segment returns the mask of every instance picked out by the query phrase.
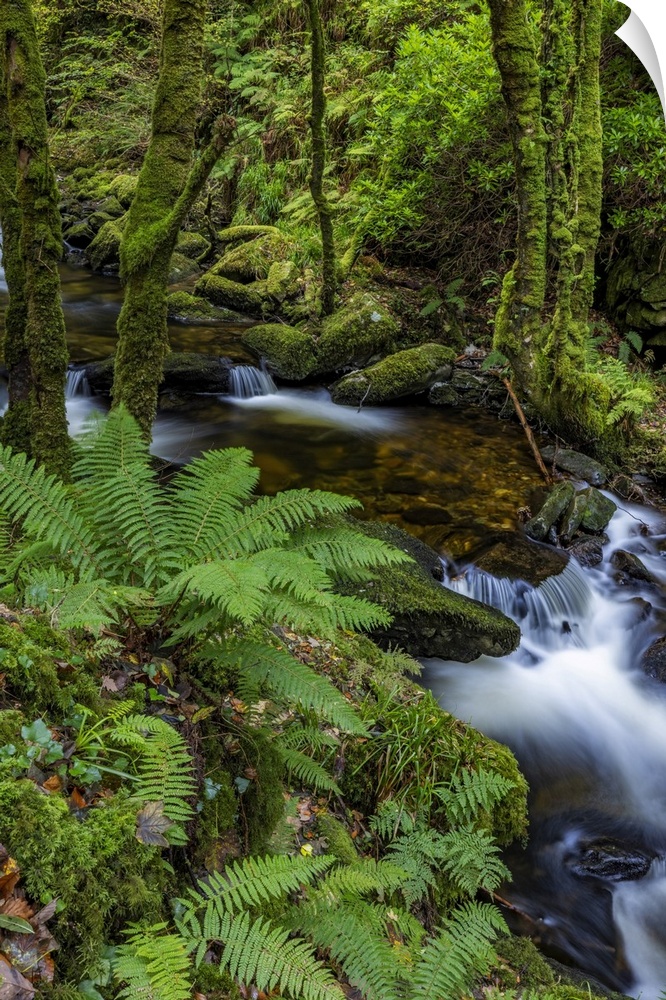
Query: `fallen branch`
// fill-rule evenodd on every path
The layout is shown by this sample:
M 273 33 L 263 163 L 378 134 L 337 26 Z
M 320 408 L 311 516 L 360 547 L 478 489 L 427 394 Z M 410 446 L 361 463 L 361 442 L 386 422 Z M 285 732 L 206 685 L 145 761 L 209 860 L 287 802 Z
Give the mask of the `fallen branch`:
M 509 394 L 534 456 L 538 467 L 542 475 L 548 486 L 552 486 L 553 480 L 546 467 L 543 461 L 533 434 L 529 426 L 522 407 L 508 378 L 503 378 L 502 380 Z

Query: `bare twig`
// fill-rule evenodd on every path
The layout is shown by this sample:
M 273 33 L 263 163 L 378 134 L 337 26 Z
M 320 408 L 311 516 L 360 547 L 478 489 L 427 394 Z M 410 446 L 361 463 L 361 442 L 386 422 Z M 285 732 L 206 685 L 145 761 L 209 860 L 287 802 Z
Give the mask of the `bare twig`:
M 528 423 L 521 405 L 508 378 L 503 378 L 502 380 L 508 392 L 526 436 L 538 467 L 542 475 L 548 486 L 552 485 L 553 480 L 544 463 L 540 453 L 534 436 Z

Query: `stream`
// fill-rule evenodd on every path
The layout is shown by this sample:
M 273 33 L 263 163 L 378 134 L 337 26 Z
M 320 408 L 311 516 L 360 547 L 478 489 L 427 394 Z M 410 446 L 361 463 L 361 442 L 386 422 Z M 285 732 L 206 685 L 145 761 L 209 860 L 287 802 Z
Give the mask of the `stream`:
M 501 892 L 530 922 L 517 930 L 538 931 L 542 947 L 551 955 L 581 968 L 617 990 L 655 1000 L 666 985 L 666 688 L 642 675 L 637 666 L 641 653 L 657 635 L 666 633 L 665 589 L 629 589 L 616 583 L 608 557 L 618 546 L 638 554 L 655 578 L 666 586 L 666 519 L 656 511 L 622 502 L 609 527 L 604 563 L 584 571 L 574 562 L 536 589 L 519 582 L 495 579 L 472 567 L 475 555 L 494 540 L 515 538 L 518 507 L 538 509 L 545 493 L 520 427 L 480 411 L 417 406 L 357 409 L 334 406 L 325 388 L 276 389 L 266 374 L 245 366 L 236 373 L 229 396 L 164 397 L 154 430 L 153 451 L 164 459 L 181 463 L 209 448 L 244 445 L 252 450 L 261 469 L 261 491 L 308 486 L 354 495 L 365 505 L 362 516 L 386 520 L 404 527 L 464 568 L 443 584 L 497 606 L 519 622 L 524 636 L 519 650 L 504 659 L 481 658 L 471 664 L 424 660 L 424 680 L 445 708 L 511 747 L 531 785 L 529 846 L 508 852 L 507 861 L 515 879 Z M 63 301 L 72 361 L 100 359 L 113 351 L 121 294 L 118 282 L 63 264 Z M 253 362 L 238 340 L 240 327 L 228 323 L 191 326 L 173 323 L 170 328 L 172 347 L 228 356 L 241 367 Z M 642 876 L 620 881 L 613 872 L 592 873 L 584 866 L 595 846 L 610 841 L 636 855 Z M 93 411 L 106 409 L 109 401 L 92 395 L 80 371 L 70 371 L 67 389 L 70 430 L 77 435 Z M 0 268 L 0 306 L 6 299 L 6 285 Z M 6 386 L 1 386 L 0 406 L 6 404 Z

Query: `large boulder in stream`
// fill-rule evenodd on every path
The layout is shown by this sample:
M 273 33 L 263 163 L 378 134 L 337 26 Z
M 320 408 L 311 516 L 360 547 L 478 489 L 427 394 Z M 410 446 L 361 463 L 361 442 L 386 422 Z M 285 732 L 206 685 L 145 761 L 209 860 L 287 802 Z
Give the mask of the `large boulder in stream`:
M 550 445 L 541 449 L 541 454 L 546 464 L 553 464 L 558 468 L 570 473 L 575 478 L 586 481 L 593 486 L 600 486 L 608 481 L 608 470 L 599 462 L 579 452 L 569 449 L 561 449 Z
M 315 370 L 316 362 L 312 337 L 306 330 L 279 323 L 258 324 L 245 331 L 242 336 L 242 343 L 256 355 L 266 361 L 272 373 L 282 379 L 293 381 L 298 381 L 306 378 Z
M 227 359 L 214 356 L 189 352 L 174 352 L 166 356 L 164 364 L 164 379 L 161 385 L 162 390 L 190 393 L 225 393 L 229 392 L 231 362 Z M 114 359 L 111 357 L 100 361 L 91 362 L 85 366 L 86 375 L 91 389 L 95 392 L 106 393 L 110 391 L 113 379 L 113 367 Z
M 496 541 L 479 556 L 472 555 L 472 561 L 477 568 L 498 579 L 521 580 L 536 588 L 548 578 L 561 574 L 568 562 L 568 555 L 559 549 L 529 541 L 518 534 L 513 534 Z
M 662 683 L 666 683 L 666 636 L 663 636 L 652 643 L 644 653 L 641 662 L 641 668 L 646 675 L 655 679 Z
M 414 657 L 434 657 L 469 662 L 482 655 L 503 656 L 514 650 L 520 641 L 520 629 L 514 622 L 497 610 L 448 589 L 435 581 L 432 570 L 440 560 L 436 552 L 395 526 L 377 522 L 355 522 L 355 527 L 372 537 L 381 538 L 419 560 L 403 565 L 386 567 L 375 572 L 375 579 L 361 585 L 346 585 L 345 592 L 357 594 L 385 607 L 394 616 L 391 624 L 373 634 L 375 641 L 382 647 L 397 645 Z
M 380 357 L 392 351 L 399 329 L 399 324 L 386 307 L 368 292 L 357 292 L 334 315 L 323 318 L 316 342 L 317 373 L 324 374 L 367 363 L 375 356 Z
M 356 405 L 363 403 L 375 405 L 424 392 L 435 382 L 451 376 L 455 352 L 450 348 L 436 343 L 429 343 L 392 354 L 366 369 L 345 376 L 331 387 L 332 401 L 339 404 Z

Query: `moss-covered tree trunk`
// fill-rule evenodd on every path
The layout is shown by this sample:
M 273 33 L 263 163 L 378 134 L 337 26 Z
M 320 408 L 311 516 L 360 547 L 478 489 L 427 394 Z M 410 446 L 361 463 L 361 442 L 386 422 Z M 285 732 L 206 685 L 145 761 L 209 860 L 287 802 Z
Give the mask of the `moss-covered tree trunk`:
M 489 0 L 494 54 L 499 69 L 513 142 L 519 213 L 516 260 L 505 280 L 496 320 L 495 346 L 509 358 L 519 390 L 532 400 L 554 429 L 595 442 L 605 433 L 606 391 L 598 376 L 585 370 L 589 312 L 594 292 L 594 261 L 600 226 L 602 187 L 602 149 L 599 84 L 602 0 L 543 0 L 541 23 L 537 24 L 525 0 Z
M 4 0 L 0 6 L 0 27 L 2 96 L 0 100 L 0 187 L 0 209 L 4 236 L 3 257 L 10 297 L 5 336 L 5 355 L 10 375 L 10 404 L 3 428 L 3 440 L 16 448 L 27 451 L 51 470 L 65 476 L 70 462 L 70 443 L 67 431 L 64 389 L 68 356 L 60 294 L 59 262 L 62 255 L 62 238 L 57 185 L 49 157 L 45 99 L 45 76 L 38 47 L 34 21 L 28 0 Z
M 203 42 L 207 0 L 164 0 L 159 76 L 153 106 L 151 139 L 139 177 L 136 193 L 128 214 L 120 250 L 121 278 L 125 284 L 124 302 L 118 321 L 118 338 L 112 394 L 114 405 L 123 403 L 138 421 L 148 438 L 156 410 L 159 386 L 162 380 L 164 359 L 169 349 L 166 297 L 171 258 L 182 222 L 202 189 L 214 165 L 230 138 L 234 122 L 226 119 L 216 122 L 212 139 L 193 160 L 194 141 L 200 102 L 200 88 L 203 70 Z
M 307 4 L 311 30 L 311 73 L 312 103 L 310 121 L 312 140 L 312 165 L 309 186 L 318 215 L 322 242 L 322 276 L 321 307 L 323 316 L 329 315 L 334 311 L 336 286 L 336 260 L 331 206 L 323 187 L 326 158 L 325 117 L 326 106 L 325 87 L 325 45 L 319 0 L 307 0 Z

